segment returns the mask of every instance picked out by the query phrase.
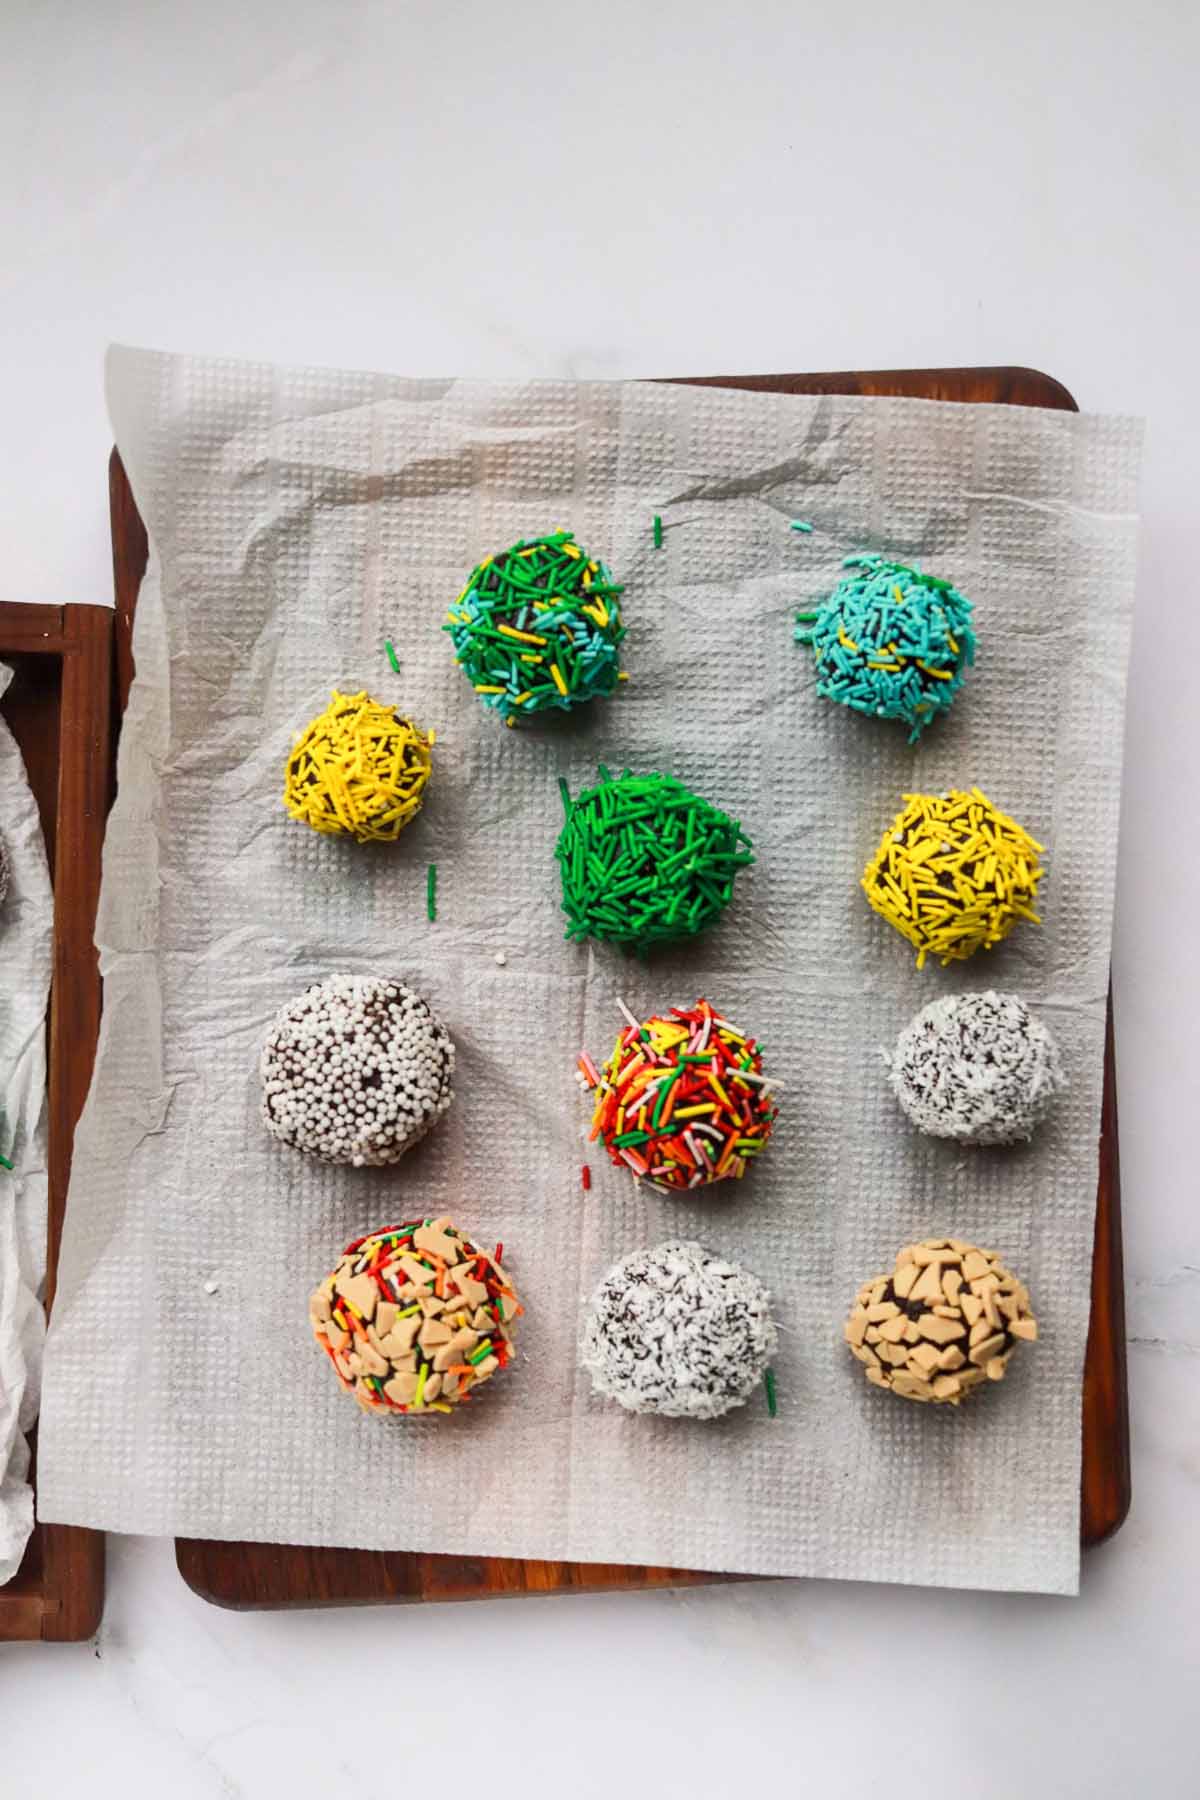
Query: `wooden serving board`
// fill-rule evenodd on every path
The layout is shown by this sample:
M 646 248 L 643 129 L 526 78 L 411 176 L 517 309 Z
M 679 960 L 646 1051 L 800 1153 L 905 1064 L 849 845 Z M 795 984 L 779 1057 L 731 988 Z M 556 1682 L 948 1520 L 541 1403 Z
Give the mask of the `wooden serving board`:
M 177 1540 L 177 1564 L 186 1582 L 201 1597 L 225 1606 L 242 1609 L 467 1599 L 540 1592 L 654 1588 L 708 1583 L 732 1577 L 668 1568 L 574 1564 L 204 1540 Z M 1083 1392 L 1082 1542 L 1094 1545 L 1119 1528 L 1129 1505 L 1130 1483 L 1114 1058 L 1110 1010 L 1106 1047 L 1091 1316 Z M 1060 383 L 1020 367 L 832 374 L 694 378 L 694 383 L 772 392 L 893 395 L 964 402 L 995 402 L 1075 411 L 1075 402 Z M 118 685 L 123 701 L 132 672 L 129 634 L 147 553 L 146 536 L 115 451 L 111 468 L 112 524 L 116 588 Z
M 75 1126 L 89 1087 L 100 1017 L 101 985 L 93 939 L 105 821 L 111 795 L 113 699 L 112 655 L 113 615 L 106 607 L 78 605 L 59 608 L 0 603 L 0 656 L 15 672 L 0 708 L 21 750 L 40 813 L 54 893 L 54 953 L 48 1032 L 48 1229 L 46 1303 L 52 1305 Z M 104 1600 L 104 1541 L 101 1534 L 75 1526 L 36 1525 L 17 1575 L 0 1590 L 0 1640 L 84 1640 L 97 1630 Z

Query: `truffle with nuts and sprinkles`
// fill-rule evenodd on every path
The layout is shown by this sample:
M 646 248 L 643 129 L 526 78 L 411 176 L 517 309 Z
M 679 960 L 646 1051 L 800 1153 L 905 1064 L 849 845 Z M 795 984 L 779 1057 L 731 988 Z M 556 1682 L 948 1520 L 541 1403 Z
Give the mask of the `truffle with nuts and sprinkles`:
M 812 645 L 818 694 L 866 715 L 899 720 L 910 728 L 909 742 L 915 742 L 932 719 L 949 709 L 975 656 L 976 640 L 970 622 L 972 603 L 948 581 L 876 555 L 847 556 L 843 566 L 851 571 L 815 611 L 797 613 L 796 641 Z
M 636 775 L 627 770 L 617 779 L 601 764 L 598 783 L 572 801 L 565 781 L 559 781 L 566 817 L 557 845 L 568 939 L 579 941 L 589 938 L 639 948 L 696 934 L 713 922 L 731 899 L 738 870 L 754 861 L 751 843 L 738 822 L 694 794 L 672 776 L 660 774 Z
M 1003 940 L 1019 920 L 1041 923 L 1034 906 L 1043 871 L 1038 858 L 1043 849 L 1016 821 L 998 810 L 978 788 L 933 794 L 907 794 L 904 806 L 885 831 L 877 851 L 864 872 L 861 884 L 873 909 L 895 927 L 916 949 L 919 969 L 931 953 L 944 964 L 966 958 Z
M 739 1178 L 766 1147 L 777 1113 L 771 1083 L 764 1074 L 759 1046 L 700 998 L 692 1007 L 672 1007 L 668 1014 L 639 1021 L 619 1002 L 627 1022 L 601 1071 L 584 1052 L 578 1059 L 578 1080 L 596 1092 L 590 1139 L 602 1139 L 612 1162 L 664 1192 L 681 1193 L 730 1177 Z
M 335 1268 L 312 1294 L 308 1308 L 316 1340 L 329 1356 L 341 1384 L 366 1412 L 411 1414 L 448 1413 L 513 1359 L 513 1326 L 523 1310 L 500 1258 L 500 1245 L 489 1255 L 446 1218 L 415 1220 L 370 1234 L 349 1244 Z
M 763 1378 L 777 1341 L 767 1288 L 754 1274 L 692 1242 L 678 1241 L 628 1255 L 611 1268 L 597 1287 L 585 1322 L 580 1351 L 581 1365 L 590 1373 L 595 1391 L 635 1413 L 713 1419 L 744 1403 Z
M 622 590 L 602 563 L 588 556 L 567 530 L 523 540 L 503 552 L 485 557 L 468 578 L 443 627 L 451 636 L 456 658 L 480 699 L 511 725 L 548 710 L 569 711 L 596 698 L 612 695 L 621 677 L 619 649 L 625 634 L 618 601 Z
M 864 1283 L 843 1329 L 846 1342 L 870 1383 L 909 1400 L 957 1405 L 984 1382 L 1002 1380 L 1017 1342 L 1035 1340 L 1038 1334 L 1027 1289 L 995 1255 L 956 1239 L 934 1238 L 901 1249 L 892 1272 Z
M 937 998 L 920 1011 L 900 1034 L 893 1054 L 887 1059 L 893 1091 L 904 1114 L 915 1127 L 928 1135 L 972 1145 L 1003 1145 L 1030 1138 L 1066 1084 L 1058 1047 L 1049 1030 L 1016 995 L 990 991 Z
M 262 1117 L 268 1131 L 282 1142 L 328 1162 L 376 1166 L 394 1163 L 435 1125 L 453 1101 L 454 1044 L 422 996 L 398 980 L 339 974 L 310 987 L 279 1010 L 261 1053 Z
M 359 842 L 394 841 L 421 808 L 432 765 L 431 754 L 435 738 L 391 707 L 374 701 L 365 691 L 347 697 L 334 689 L 329 706 L 298 736 L 286 762 L 283 801 L 290 816 L 322 834 L 351 836 Z

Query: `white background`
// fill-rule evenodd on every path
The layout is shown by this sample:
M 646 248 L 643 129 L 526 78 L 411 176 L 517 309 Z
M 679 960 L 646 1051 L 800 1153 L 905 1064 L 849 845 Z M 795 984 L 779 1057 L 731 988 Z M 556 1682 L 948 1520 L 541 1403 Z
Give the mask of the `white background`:
M 1115 957 L 1135 1461 L 1135 1509 L 1118 1538 L 1088 1558 L 1077 1602 L 808 1584 L 358 1613 L 234 1616 L 205 1607 L 180 1585 L 166 1543 L 113 1543 L 106 1622 L 95 1646 L 0 1649 L 1 1788 L 94 1796 L 328 1796 L 356 1777 L 372 1791 L 446 1782 L 584 1799 L 779 1785 L 837 1800 L 876 1787 L 899 1800 L 960 1784 L 980 1799 L 1194 1793 L 1194 1670 L 1199 1649 L 1200 1221 L 1194 1155 L 1200 968 L 1196 945 L 1196 448 L 1200 13 L 1191 0 L 907 0 L 717 4 L 712 0 L 439 0 L 374 5 L 293 0 L 0 0 L 0 598 L 61 602 L 109 597 L 101 358 L 107 341 L 431 374 L 596 376 L 1020 362 L 1049 370 L 1088 408 L 1145 413 L 1144 532 L 1129 709 Z

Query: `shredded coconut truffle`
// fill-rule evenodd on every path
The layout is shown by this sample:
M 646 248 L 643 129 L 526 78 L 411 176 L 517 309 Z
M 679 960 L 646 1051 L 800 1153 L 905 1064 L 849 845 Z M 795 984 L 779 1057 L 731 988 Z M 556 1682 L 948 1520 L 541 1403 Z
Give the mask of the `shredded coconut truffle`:
M 975 1145 L 1004 1144 L 1030 1138 L 1066 1083 L 1057 1044 L 1049 1031 L 1016 995 L 988 991 L 936 1000 L 921 1010 L 901 1033 L 890 1061 L 890 1080 L 900 1106 L 914 1127 L 930 1135 Z
M 581 1362 L 591 1375 L 595 1390 L 633 1412 L 712 1419 L 743 1403 L 762 1377 L 777 1342 L 768 1291 L 755 1275 L 691 1242 L 672 1241 L 625 1257 L 611 1268 L 594 1293 L 581 1344 Z
M 1027 1288 L 994 1254 L 960 1240 L 937 1238 L 906 1246 L 898 1253 L 893 1270 L 863 1284 L 844 1327 L 844 1338 L 870 1384 L 917 1402 L 958 1405 L 980 1384 L 1002 1380 L 1017 1342 L 1037 1340 L 1038 1332 Z
M 400 981 L 340 974 L 314 985 L 281 1009 L 263 1047 L 260 1063 L 263 1122 L 274 1137 L 324 1161 L 375 1166 L 394 1163 L 435 1124 L 453 1101 L 454 1044 L 423 998 Z

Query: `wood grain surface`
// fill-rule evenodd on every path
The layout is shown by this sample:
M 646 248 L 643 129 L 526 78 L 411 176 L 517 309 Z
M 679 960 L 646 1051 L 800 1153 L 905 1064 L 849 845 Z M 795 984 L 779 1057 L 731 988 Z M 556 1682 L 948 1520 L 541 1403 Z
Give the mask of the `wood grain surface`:
M 227 1607 L 249 1609 L 474 1599 L 521 1594 L 674 1587 L 740 1578 L 678 1569 L 567 1563 L 184 1539 L 177 1540 L 177 1564 L 186 1582 L 200 1597 Z M 1115 1079 L 1110 1006 L 1105 1066 L 1091 1317 L 1083 1395 L 1082 1543 L 1093 1545 L 1119 1528 L 1129 1505 L 1130 1487 Z M 679 381 L 768 392 L 891 395 L 975 403 L 990 402 L 1073 410 L 1076 404 L 1063 386 L 1040 372 L 1018 368 L 683 378 Z M 145 533 L 115 451 L 110 471 L 117 610 L 116 640 L 119 688 L 126 694 L 132 670 L 131 625 L 146 554 Z
M 93 937 L 105 821 L 111 793 L 113 700 L 112 658 L 113 616 L 107 608 L 84 606 L 49 608 L 0 603 L 0 656 L 14 668 L 14 679 L 0 706 L 21 750 L 40 813 L 54 890 L 54 946 L 48 1032 L 48 1217 L 47 1306 L 53 1301 L 75 1126 L 90 1083 L 101 1009 L 101 985 Z M 80 1640 L 98 1628 L 103 1603 L 104 1542 L 100 1533 L 69 1526 L 37 1525 L 15 1578 L 0 1590 L 0 1639 Z

